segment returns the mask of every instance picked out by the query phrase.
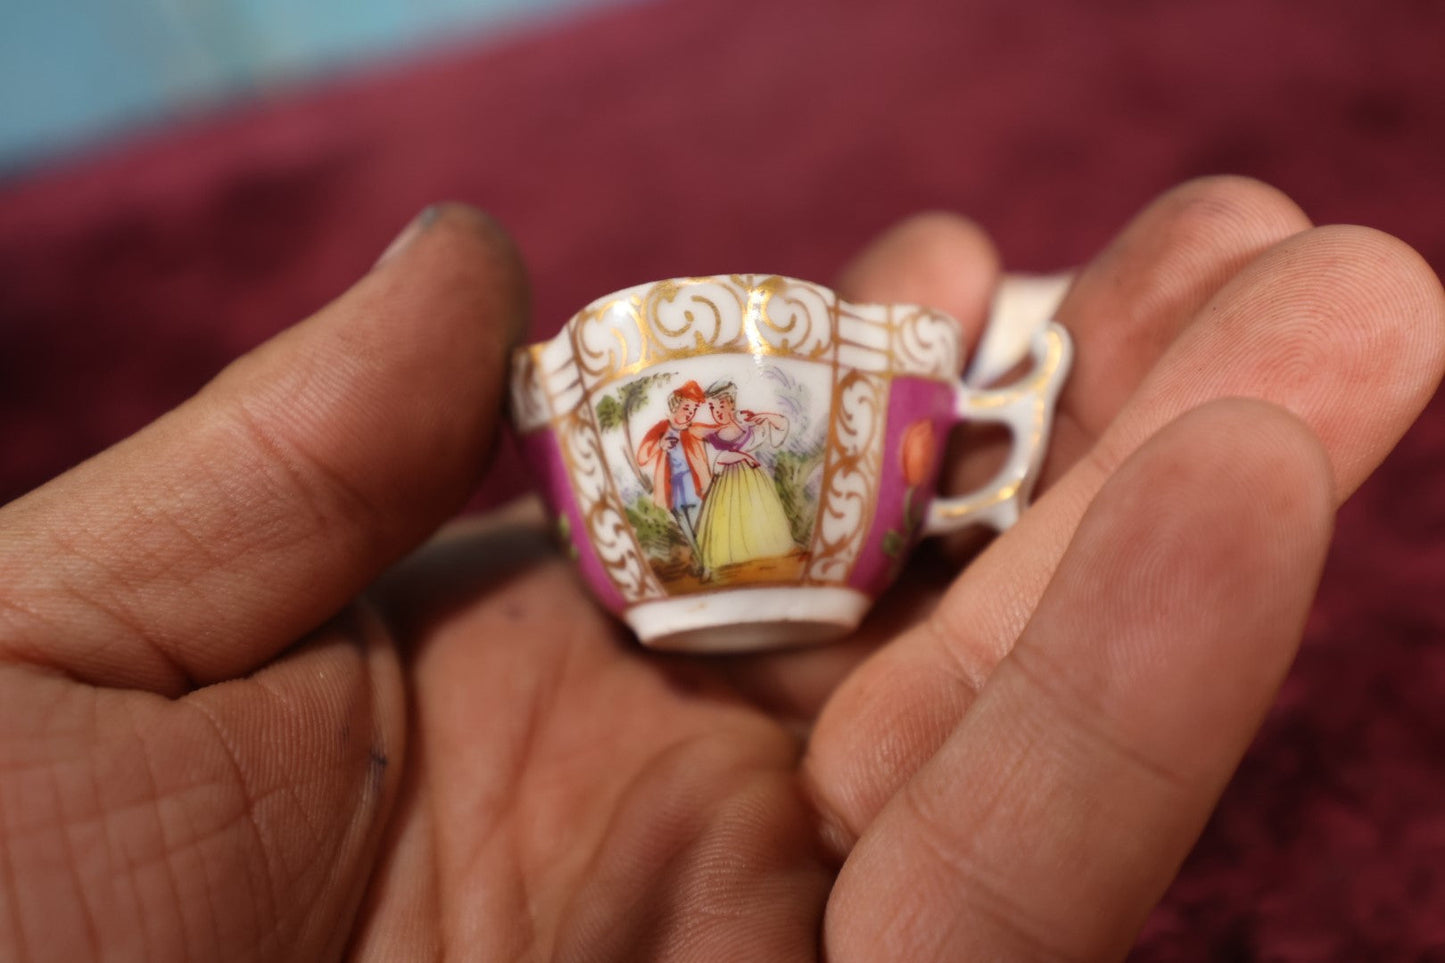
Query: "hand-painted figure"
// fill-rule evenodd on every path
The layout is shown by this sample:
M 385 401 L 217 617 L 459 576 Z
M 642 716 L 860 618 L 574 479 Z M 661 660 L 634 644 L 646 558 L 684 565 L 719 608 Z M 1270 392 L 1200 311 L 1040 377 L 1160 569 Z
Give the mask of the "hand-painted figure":
M 696 381 L 688 381 L 668 395 L 669 417 L 653 426 L 644 437 L 637 451 L 638 464 L 652 473 L 654 503 L 672 513 L 693 551 L 695 569 L 701 573 L 706 571 L 696 534 L 701 508 L 713 478 L 703 439 L 717 425 L 695 422 L 695 416 L 707 397 Z
M 709 570 L 752 560 L 785 556 L 796 549 L 789 520 L 772 479 L 753 453 L 763 446 L 780 447 L 788 433 L 788 422 L 781 414 L 749 411 L 737 412 L 737 386 L 731 382 L 719 382 L 709 387 L 706 396 L 717 426 L 706 435 L 707 442 L 718 451 L 713 481 L 698 522 L 698 539 L 704 566 Z

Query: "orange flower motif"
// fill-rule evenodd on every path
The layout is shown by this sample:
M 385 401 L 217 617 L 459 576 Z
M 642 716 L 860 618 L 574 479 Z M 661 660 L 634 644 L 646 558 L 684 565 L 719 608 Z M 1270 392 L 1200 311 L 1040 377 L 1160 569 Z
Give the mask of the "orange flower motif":
M 933 467 L 936 447 L 932 425 L 927 419 L 920 419 L 911 424 L 904 433 L 900 445 L 900 460 L 904 478 L 909 488 L 915 488 L 927 481 Z

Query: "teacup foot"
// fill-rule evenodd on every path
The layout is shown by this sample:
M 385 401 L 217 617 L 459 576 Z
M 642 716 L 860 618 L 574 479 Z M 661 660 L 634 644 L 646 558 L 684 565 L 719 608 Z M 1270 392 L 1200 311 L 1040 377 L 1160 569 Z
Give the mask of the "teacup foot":
M 754 651 L 819 644 L 839 638 L 855 629 L 870 604 L 865 594 L 848 588 L 787 586 L 754 588 L 677 597 L 633 606 L 624 618 L 645 646 L 660 650 L 704 653 Z

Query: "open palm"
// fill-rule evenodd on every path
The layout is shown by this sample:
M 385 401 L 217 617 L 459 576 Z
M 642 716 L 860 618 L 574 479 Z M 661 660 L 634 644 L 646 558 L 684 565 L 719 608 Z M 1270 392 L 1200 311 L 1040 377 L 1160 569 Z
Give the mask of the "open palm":
M 237 362 L 197 397 L 132 439 L 0 510 L 0 956 L 24 959 L 210 959 L 907 960 L 1121 957 L 1196 836 L 1293 657 L 1337 505 L 1385 455 L 1441 376 L 1445 307 L 1435 275 L 1400 242 L 1364 229 L 1313 229 L 1288 199 L 1257 183 L 1225 179 L 1189 183 L 1152 204 L 1079 277 L 1059 314 L 1077 339 L 1078 367 L 1063 399 L 1041 500 L 958 575 L 959 545 L 924 554 L 854 640 L 814 650 L 718 659 L 645 653 L 587 600 L 530 506 L 453 528 L 393 568 L 466 498 L 493 438 L 508 343 L 521 332 L 526 298 L 513 252 L 492 224 L 454 206 L 424 219 L 405 245 L 332 306 Z M 971 224 L 936 214 L 905 222 L 864 253 L 838 281 L 851 299 L 929 302 L 978 327 L 997 269 L 991 247 Z

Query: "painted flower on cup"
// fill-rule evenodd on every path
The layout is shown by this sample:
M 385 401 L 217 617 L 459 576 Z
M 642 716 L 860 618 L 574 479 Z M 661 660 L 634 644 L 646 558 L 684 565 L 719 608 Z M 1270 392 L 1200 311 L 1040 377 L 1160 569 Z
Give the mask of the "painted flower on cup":
M 906 486 L 903 501 L 902 530 L 891 530 L 885 534 L 882 545 L 884 552 L 891 557 L 899 558 L 913 538 L 922 521 L 922 507 L 918 493 L 928 482 L 932 473 L 937 448 L 932 423 L 927 419 L 919 419 L 910 424 L 901 437 L 899 448 L 900 469 Z
M 900 458 L 903 475 L 910 492 L 927 482 L 933 467 L 936 446 L 932 424 L 926 419 L 920 419 L 913 422 L 904 433 L 900 445 Z

